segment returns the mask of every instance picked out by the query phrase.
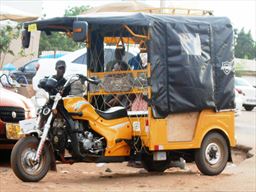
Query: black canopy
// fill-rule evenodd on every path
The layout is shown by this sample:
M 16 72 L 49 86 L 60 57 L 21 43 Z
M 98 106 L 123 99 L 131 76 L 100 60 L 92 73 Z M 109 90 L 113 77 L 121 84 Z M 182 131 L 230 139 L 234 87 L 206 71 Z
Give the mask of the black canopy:
M 212 108 L 218 110 L 234 109 L 234 80 L 233 61 L 234 57 L 233 50 L 233 28 L 228 18 L 208 16 L 192 17 L 154 15 L 139 13 L 132 13 L 120 15 L 107 15 L 102 15 L 56 18 L 45 20 L 25 23 L 23 27 L 28 28 L 29 24 L 36 23 L 38 30 L 48 31 L 55 30 L 63 31 L 68 30 L 72 31 L 73 22 L 77 20 L 82 20 L 87 21 L 89 25 L 101 26 L 91 33 L 93 33 L 92 37 L 97 39 L 92 39 L 92 43 L 95 42 L 94 49 L 98 51 L 103 42 L 102 34 L 106 28 L 111 29 L 111 26 L 122 25 L 148 27 L 151 38 L 148 43 L 149 50 L 148 54 L 151 65 L 151 74 L 150 83 L 152 87 L 152 105 L 155 117 L 164 117 L 171 113 L 194 111 L 199 111 L 206 108 Z M 95 70 L 100 69 L 99 66 L 95 66 Z M 99 39 L 97 33 L 102 35 Z
M 81 16 L 73 17 L 59 17 L 48 19 L 29 22 L 25 22 L 24 24 L 24 28 L 27 29 L 29 24 L 37 24 L 37 29 L 43 31 L 66 31 L 62 28 L 64 27 L 69 28 L 72 32 L 73 22 L 76 21 L 87 21 L 89 25 L 96 25 L 94 24 L 101 25 L 101 24 L 108 25 L 122 25 L 124 24 L 134 26 L 149 26 L 151 21 L 148 16 L 142 13 L 121 13 L 117 14 L 109 13 L 107 15 L 105 14 L 97 14 Z M 55 28 L 52 27 L 54 26 Z

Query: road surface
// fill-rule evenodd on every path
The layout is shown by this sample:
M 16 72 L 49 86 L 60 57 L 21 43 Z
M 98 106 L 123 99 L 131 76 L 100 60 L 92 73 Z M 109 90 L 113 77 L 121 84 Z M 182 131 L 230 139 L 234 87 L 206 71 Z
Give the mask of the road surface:
M 238 143 L 249 146 L 253 148 L 250 152 L 254 154 L 253 158 L 246 159 L 246 154 L 239 151 L 232 152 L 235 159 L 235 164 L 229 164 L 221 175 L 215 176 L 207 176 L 201 175 L 194 164 L 187 164 L 187 170 L 181 170 L 177 168 L 172 168 L 161 174 L 153 174 L 147 173 L 142 169 L 131 168 L 126 166 L 126 163 L 108 164 L 102 167 L 97 167 L 96 164 L 90 164 L 82 163 L 71 165 L 58 165 L 58 172 L 49 172 L 47 176 L 41 181 L 38 183 L 24 183 L 17 179 L 10 168 L 8 164 L 1 164 L 0 171 L 0 192 L 24 191 L 28 192 L 51 191 L 62 192 L 87 191 L 116 191 L 120 192 L 131 191 L 131 192 L 138 191 L 199 191 L 256 191 L 255 183 L 256 179 L 255 142 L 256 110 L 249 112 L 243 111 L 240 117 L 236 117 L 236 130 Z M 105 172 L 108 167 L 110 171 L 112 172 Z

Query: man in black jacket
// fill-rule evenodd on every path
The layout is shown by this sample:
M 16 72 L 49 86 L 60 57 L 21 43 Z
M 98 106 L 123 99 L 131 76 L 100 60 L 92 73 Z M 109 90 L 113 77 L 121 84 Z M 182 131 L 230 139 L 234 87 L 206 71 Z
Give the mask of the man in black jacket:
M 56 63 L 55 69 L 57 73 L 56 74 L 56 75 L 51 76 L 58 81 L 57 88 L 56 86 L 57 90 L 58 90 L 62 89 L 67 80 L 64 77 L 64 76 L 66 69 L 66 65 L 65 61 L 61 60 L 58 60 Z M 69 94 L 70 88 L 70 87 L 64 90 L 63 96 L 65 96 Z

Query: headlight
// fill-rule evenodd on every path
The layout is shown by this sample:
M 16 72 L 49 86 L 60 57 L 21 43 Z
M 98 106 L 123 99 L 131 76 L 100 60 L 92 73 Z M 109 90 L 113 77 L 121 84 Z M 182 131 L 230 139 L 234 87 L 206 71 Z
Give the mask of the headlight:
M 39 89 L 36 94 L 35 97 L 35 101 L 37 106 L 39 107 L 43 107 L 49 100 L 49 95 L 45 90 L 41 89 Z

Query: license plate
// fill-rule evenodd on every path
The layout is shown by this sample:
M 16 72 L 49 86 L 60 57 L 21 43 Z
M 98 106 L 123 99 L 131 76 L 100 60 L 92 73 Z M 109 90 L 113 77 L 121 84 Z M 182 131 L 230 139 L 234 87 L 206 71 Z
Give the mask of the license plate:
M 158 161 L 162 161 L 167 159 L 167 157 L 166 152 L 154 152 L 153 155 L 153 160 Z
M 23 134 L 27 134 L 36 129 L 36 119 L 32 118 L 34 119 L 30 119 L 19 121 L 19 124 L 21 128 L 21 133 Z
M 20 139 L 22 135 L 20 135 L 20 125 L 18 124 L 10 123 L 6 123 L 6 135 L 7 139 L 11 139 L 15 140 Z

